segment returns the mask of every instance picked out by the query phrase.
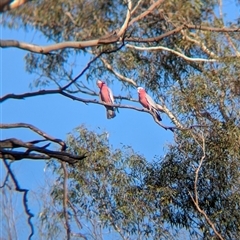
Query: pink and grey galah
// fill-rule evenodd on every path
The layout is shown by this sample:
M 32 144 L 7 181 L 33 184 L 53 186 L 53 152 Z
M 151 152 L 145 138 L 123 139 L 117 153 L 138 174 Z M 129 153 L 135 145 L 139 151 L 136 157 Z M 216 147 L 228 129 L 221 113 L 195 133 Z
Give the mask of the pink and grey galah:
M 159 113 L 158 114 L 159 109 L 157 105 L 153 100 L 146 92 L 144 88 L 140 87 L 137 88 L 137 89 L 139 97 L 139 101 L 142 105 L 143 107 L 148 109 L 149 110 L 154 114 L 158 121 L 162 121 L 162 120 Z
M 98 80 L 97 82 L 97 86 L 98 86 L 100 90 L 99 95 L 101 101 L 108 104 L 114 104 L 114 98 L 111 90 L 106 84 L 104 81 Z M 116 115 L 113 107 L 111 106 L 105 106 L 107 111 L 107 118 L 110 119 L 115 117 Z

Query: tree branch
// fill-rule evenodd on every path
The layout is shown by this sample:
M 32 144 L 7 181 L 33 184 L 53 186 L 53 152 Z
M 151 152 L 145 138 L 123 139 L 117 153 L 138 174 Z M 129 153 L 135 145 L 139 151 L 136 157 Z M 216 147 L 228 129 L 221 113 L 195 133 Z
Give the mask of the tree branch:
M 83 228 L 81 223 L 77 217 L 77 212 L 74 206 L 71 202 L 71 201 L 68 200 L 68 204 L 72 210 L 74 214 L 74 218 L 78 227 L 80 228 L 78 229 L 82 229 Z
M 112 50 L 104 51 L 100 53 L 96 56 L 90 61 L 88 63 L 84 69 L 69 83 L 60 89 L 62 90 L 62 91 L 67 89 L 67 88 L 78 80 L 87 70 L 93 62 L 94 62 L 100 57 L 104 54 L 110 54 L 116 52 L 121 49 L 124 45 L 124 42 L 122 42 L 122 44 L 118 47 Z
M 19 192 L 23 192 L 23 205 L 26 213 L 28 217 L 28 224 L 30 228 L 31 231 L 29 236 L 28 237 L 29 240 L 31 240 L 31 239 L 34 234 L 34 227 L 32 221 L 33 216 L 34 218 L 33 212 L 32 214 L 28 207 L 28 202 L 27 195 L 29 190 L 25 189 L 23 189 L 20 187 L 18 182 L 13 173 L 11 168 L 6 159 L 3 159 L 4 164 L 7 169 L 8 172 L 11 177 L 12 180 L 15 186 L 15 190 Z
M 147 109 L 139 108 L 132 106 L 128 105 L 114 104 L 109 104 L 102 102 L 99 101 L 95 99 L 85 99 L 74 96 L 65 92 L 60 89 L 56 90 L 41 90 L 36 92 L 20 94 L 13 94 L 5 95 L 2 99 L 1 97 L 0 102 L 4 101 L 11 98 L 16 99 L 24 99 L 30 97 L 43 95 L 50 94 L 60 94 L 64 96 L 73 100 L 74 100 L 88 104 L 89 103 L 107 106 L 112 106 L 118 108 L 132 109 L 136 111 L 142 112 L 146 112 L 152 115 L 156 123 L 166 130 L 168 130 L 172 131 L 175 129 L 184 130 L 188 130 L 197 127 L 204 127 L 206 126 L 196 125 L 185 127 L 183 126 L 170 111 L 166 106 L 161 106 L 159 107 L 159 111 L 164 111 L 176 125 L 176 127 L 174 126 L 166 126 L 157 121 L 157 120 L 152 112 Z M 115 98 L 121 98 L 126 100 L 130 100 L 129 98 L 125 97 L 118 96 Z
M 105 44 L 111 44 L 119 42 L 119 37 L 116 30 L 98 39 L 83 41 L 70 41 L 53 44 L 46 46 L 41 46 L 14 40 L 0 40 L 0 47 L 2 48 L 13 47 L 25 50 L 36 53 L 46 54 L 55 51 L 67 48 L 84 49 L 84 48 L 97 46 Z M 203 31 L 220 32 L 240 32 L 240 28 L 219 28 L 203 26 L 199 25 L 184 24 L 174 29 L 159 36 L 148 38 L 132 37 L 124 38 L 124 42 L 136 42 L 143 43 L 158 42 L 164 38 L 174 34 L 178 33 L 185 28 L 199 30 Z
M 133 10 L 131 11 L 131 15 L 133 15 L 138 8 L 142 2 L 144 0 L 138 0 L 138 1 L 135 6 Z
M 196 58 L 192 58 L 188 57 L 185 55 L 172 49 L 165 47 L 161 46 L 153 47 L 140 47 L 127 44 L 126 43 L 126 47 L 131 48 L 136 50 L 145 51 L 151 51 L 162 50 L 170 52 L 188 61 L 195 62 L 215 62 L 218 60 L 214 59 L 210 59 Z
M 122 81 L 129 83 L 134 86 L 136 87 L 138 86 L 136 82 L 133 80 L 122 75 L 114 70 L 112 66 L 107 62 L 107 60 L 101 57 L 100 58 L 103 63 L 104 63 L 105 67 L 117 77 Z
M 22 123 L 6 124 L 1 124 L 0 122 L 0 129 L 4 129 L 17 128 L 27 128 L 35 132 L 46 139 L 51 141 L 57 143 L 62 146 L 62 149 L 63 151 L 66 150 L 66 146 L 65 142 L 60 139 L 57 139 L 51 136 L 34 126 L 30 124 Z
M 2 159 L 6 158 L 5 159 L 13 160 L 15 161 L 24 159 L 39 160 L 47 160 L 51 159 L 51 157 L 41 154 L 36 154 L 32 153 L 32 154 L 24 152 L 8 150 L 2 149 L 0 147 L 0 158 Z
M 30 0 L 13 0 L 15 1 L 9 0 L 1 0 L 0 3 L 0 13 L 3 12 L 19 7 L 25 3 L 29 1 L 32 1 Z
M 117 34 L 118 37 L 121 38 L 125 35 L 126 29 L 127 31 L 128 26 L 131 16 L 132 5 L 132 1 L 131 0 L 127 0 L 128 2 L 128 8 L 126 18 L 124 22 L 124 23 L 121 28 Z
M 67 184 L 68 178 L 68 174 L 65 162 L 62 162 L 61 165 L 63 169 L 64 176 L 63 187 L 63 213 L 65 221 L 65 227 L 67 234 L 67 240 L 70 240 L 71 232 L 71 228 L 70 228 L 68 212 L 67 208 L 68 198 L 68 189 Z
M 188 36 L 185 32 L 186 31 L 182 31 L 182 33 L 185 39 L 189 41 L 194 43 L 200 47 L 201 47 L 202 50 L 208 55 L 213 58 L 217 59 L 219 57 L 216 54 L 211 51 L 201 42 Z
M 203 154 L 200 161 L 195 173 L 194 188 L 194 193 L 195 199 L 192 195 L 190 191 L 189 190 L 189 194 L 194 204 L 197 209 L 204 217 L 213 230 L 216 235 L 217 235 L 219 239 L 223 240 L 223 238 L 219 232 L 217 230 L 214 225 L 214 224 L 207 215 L 205 211 L 199 206 L 198 193 L 198 182 L 199 172 L 203 163 L 204 160 L 206 156 L 205 145 L 205 139 L 202 133 L 202 145 L 198 143 L 201 147 L 203 152 Z
M 8 170 L 4 180 L 2 186 L 1 184 L 0 188 L 4 188 L 7 184 L 9 176 L 9 173 Z
M 138 16 L 134 18 L 130 21 L 129 25 L 130 27 L 133 23 L 138 21 L 146 16 L 150 13 L 157 7 L 165 1 L 163 0 L 158 0 L 158 1 L 153 3 L 149 8 Z
M 240 27 L 236 28 L 228 28 L 222 27 L 224 28 L 212 27 L 204 26 L 200 25 L 184 24 L 185 27 L 189 29 L 191 29 L 203 31 L 218 32 L 223 32 L 221 33 L 228 32 L 240 32 Z
M 80 155 L 82 156 L 73 155 L 69 153 L 62 151 L 54 151 L 46 149 L 46 148 L 49 144 L 44 147 L 40 147 L 36 146 L 31 143 L 26 143 L 20 140 L 13 138 L 10 139 L 0 140 L 0 157 L 2 158 L 6 158 L 14 160 L 20 160 L 24 158 L 28 158 L 37 159 L 41 156 L 43 157 L 43 159 L 55 158 L 65 162 L 68 162 L 69 164 L 73 164 L 85 158 L 86 154 Z M 17 147 L 22 147 L 27 149 L 27 151 L 23 152 L 18 152 L 10 150 L 6 150 L 5 148 L 19 148 Z M 47 155 L 47 158 L 43 156 L 42 155 L 30 154 L 32 151 Z

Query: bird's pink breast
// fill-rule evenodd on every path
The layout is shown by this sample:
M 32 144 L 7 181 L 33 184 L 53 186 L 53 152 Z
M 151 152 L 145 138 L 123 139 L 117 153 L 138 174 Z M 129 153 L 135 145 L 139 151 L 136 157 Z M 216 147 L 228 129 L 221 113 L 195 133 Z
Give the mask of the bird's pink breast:
M 101 93 L 100 91 L 102 101 L 106 102 L 107 103 L 111 103 L 112 102 L 109 94 L 108 87 L 104 85 L 103 85 L 101 89 Z
M 139 100 L 140 102 L 143 106 L 144 107 L 148 109 L 149 108 L 149 104 L 146 98 L 146 94 L 145 93 L 141 93 L 140 91 L 139 96 Z

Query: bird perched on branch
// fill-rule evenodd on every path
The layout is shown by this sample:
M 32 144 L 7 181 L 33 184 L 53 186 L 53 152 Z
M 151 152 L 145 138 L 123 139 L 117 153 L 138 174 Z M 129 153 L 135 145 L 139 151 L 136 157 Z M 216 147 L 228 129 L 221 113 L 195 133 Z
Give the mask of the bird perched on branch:
M 97 86 L 98 86 L 100 90 L 99 95 L 101 101 L 108 104 L 114 104 L 114 100 L 113 95 L 111 90 L 106 84 L 104 81 L 98 80 L 97 82 Z M 115 117 L 116 116 L 114 108 L 111 106 L 105 106 L 107 111 L 107 118 L 110 119 Z
M 161 110 L 158 107 L 158 106 L 153 100 L 146 92 L 144 88 L 140 87 L 137 88 L 137 89 L 139 97 L 139 101 L 142 105 L 143 107 L 148 109 L 149 110 L 154 114 L 158 121 L 162 121 L 162 120 L 158 111 Z

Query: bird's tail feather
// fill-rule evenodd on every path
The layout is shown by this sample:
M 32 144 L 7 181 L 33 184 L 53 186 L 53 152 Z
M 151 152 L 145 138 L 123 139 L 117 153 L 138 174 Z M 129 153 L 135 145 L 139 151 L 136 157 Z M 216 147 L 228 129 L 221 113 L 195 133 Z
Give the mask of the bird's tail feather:
M 110 119 L 115 117 L 116 116 L 115 112 L 113 108 L 109 109 L 108 107 L 107 112 L 107 119 Z
M 159 113 L 154 109 L 154 113 L 158 121 L 162 121 L 162 119 Z

